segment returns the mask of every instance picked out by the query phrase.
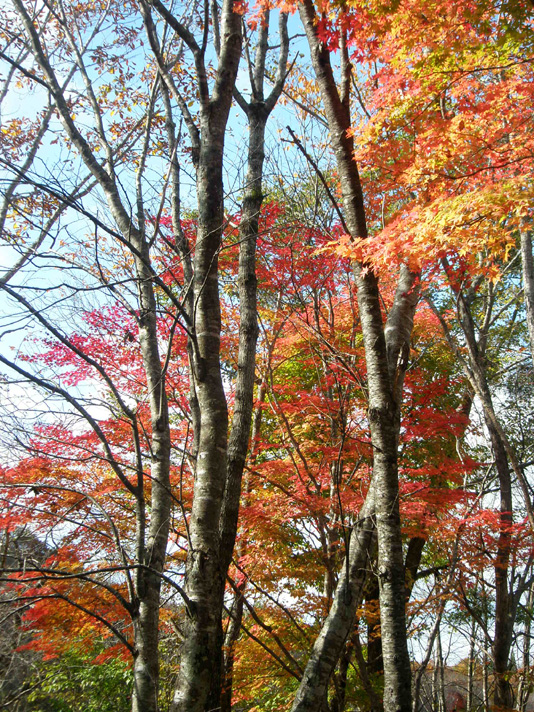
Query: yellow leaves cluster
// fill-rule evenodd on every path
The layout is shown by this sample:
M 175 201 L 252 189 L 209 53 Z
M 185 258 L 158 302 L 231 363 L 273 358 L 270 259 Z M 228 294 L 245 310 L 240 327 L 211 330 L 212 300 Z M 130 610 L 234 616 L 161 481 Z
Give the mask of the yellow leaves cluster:
M 524 218 L 530 214 L 534 200 L 534 188 L 519 178 L 453 195 L 440 195 L 427 204 L 416 204 L 403 211 L 382 231 L 366 239 L 353 240 L 348 235 L 330 243 L 322 250 L 331 250 L 344 257 L 373 267 L 387 274 L 392 268 L 404 260 L 415 270 L 432 268 L 441 258 L 454 256 L 465 260 L 473 271 L 482 271 L 491 279 L 498 280 L 501 267 L 509 258 L 516 245 L 518 231 Z

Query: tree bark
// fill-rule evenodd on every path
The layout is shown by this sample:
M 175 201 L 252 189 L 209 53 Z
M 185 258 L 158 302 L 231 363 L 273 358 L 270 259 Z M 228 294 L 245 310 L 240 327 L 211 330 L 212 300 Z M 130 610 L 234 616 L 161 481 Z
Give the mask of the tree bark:
M 265 63 L 268 49 L 269 27 L 269 11 L 264 15 L 259 31 L 255 65 L 250 71 L 253 81 L 251 100 L 248 104 L 234 88 L 234 94 L 247 116 L 249 124 L 249 137 L 246 181 L 239 232 L 239 266 L 238 283 L 240 314 L 238 358 L 238 368 L 233 415 L 228 447 L 227 469 L 220 528 L 220 553 L 222 570 L 227 572 L 231 562 L 237 531 L 242 478 L 248 450 L 252 418 L 257 338 L 258 334 L 257 304 L 256 252 L 261 208 L 263 203 L 263 170 L 265 155 L 265 132 L 268 119 L 281 94 L 285 80 L 289 43 L 287 31 L 287 15 L 281 13 L 279 25 L 280 44 L 277 79 L 268 97 L 264 96 Z M 228 634 L 231 648 L 224 662 L 225 676 L 223 683 L 224 694 L 223 706 L 231 708 L 234 645 L 238 635 L 243 611 L 243 591 L 238 591 L 235 601 L 235 615 L 231 619 Z
M 494 568 L 496 597 L 495 604 L 495 625 L 493 649 L 495 683 L 494 692 L 494 704 L 497 710 L 510 710 L 513 706 L 513 691 L 508 679 L 510 651 L 512 643 L 513 625 L 515 620 L 514 597 L 509 591 L 509 572 L 511 549 L 511 527 L 513 523 L 512 510 L 512 493 L 511 476 L 505 449 L 498 434 L 490 421 L 486 420 L 486 425 L 490 434 L 499 483 L 500 503 L 500 526 L 497 544 L 497 549 Z
M 322 710 L 326 703 L 329 682 L 347 639 L 353 627 L 357 608 L 362 600 L 368 567 L 376 541 L 376 532 L 373 518 L 374 506 L 374 493 L 370 491 L 350 534 L 349 549 L 341 572 L 331 608 L 314 645 L 292 707 L 292 712 L 302 712 Z
M 190 342 L 191 379 L 195 389 L 191 401 L 194 408 L 196 469 L 192 514 L 189 527 L 190 549 L 187 556 L 185 590 L 192 603 L 189 607 L 190 615 L 186 620 L 184 642 L 172 710 L 219 709 L 222 682 L 223 658 L 222 609 L 226 575 L 231 562 L 237 527 L 242 475 L 248 447 L 253 404 L 257 318 L 255 259 L 259 215 L 263 199 L 262 183 L 266 121 L 280 95 L 285 78 L 288 52 L 287 16 L 280 19 L 280 53 L 277 79 L 269 97 L 265 100 L 263 94 L 265 58 L 268 47 L 268 20 L 262 25 L 253 78 L 253 99 L 245 108 L 250 124 L 247 182 L 241 220 L 238 282 L 240 310 L 238 364 L 234 410 L 230 435 L 227 442 L 228 414 L 219 359 L 221 324 L 218 284 L 218 256 L 221 245 L 224 220 L 222 171 L 224 138 L 241 52 L 242 19 L 231 0 L 223 2 L 220 28 L 218 17 L 212 17 L 218 66 L 211 98 L 208 91 L 207 72 L 204 62 L 205 43 L 198 45 L 189 30 L 181 25 L 160 0 L 151 3 L 193 53 L 200 97 L 200 128 L 196 126 L 159 54 L 148 6 L 144 3 L 147 30 L 167 87 L 179 103 L 191 137 L 196 173 L 198 216 L 197 238 L 192 268 L 193 306 L 189 305 L 193 332 Z
M 436 651 L 437 661 L 438 679 L 437 696 L 439 712 L 446 712 L 446 694 L 445 687 L 444 664 L 443 654 L 441 640 L 441 632 L 440 627 L 438 627 L 436 639 Z
M 185 591 L 191 602 L 184 626 L 184 641 L 180 656 L 180 666 L 171 709 L 175 712 L 198 712 L 220 708 L 222 657 L 222 609 L 227 567 L 220 546 L 220 520 L 227 475 L 227 442 L 228 414 L 220 363 L 221 320 L 218 281 L 218 260 L 224 222 L 223 191 L 223 154 L 225 133 L 241 51 L 241 16 L 234 12 L 233 0 L 227 0 L 223 3 L 219 62 L 211 98 L 203 84 L 202 58 L 193 44 L 201 97 L 200 126 L 196 178 L 198 213 L 197 237 L 193 265 L 193 293 L 194 299 L 193 328 L 196 341 L 193 351 L 193 376 L 200 417 L 193 501 L 189 530 L 190 545 L 186 563 Z M 173 21 L 158 1 L 155 6 L 166 20 Z M 174 23 L 173 30 L 180 31 L 179 23 Z
M 136 260 L 139 282 L 140 303 L 139 328 L 139 338 L 148 387 L 152 430 L 151 503 L 151 513 L 146 544 L 140 535 L 145 525 L 144 502 L 138 501 L 138 531 L 140 550 L 138 555 L 140 567 L 137 573 L 137 593 L 139 600 L 138 614 L 133 617 L 135 636 L 134 679 L 134 693 L 132 699 L 132 712 L 149 712 L 158 710 L 159 658 L 159 620 L 161 577 L 164 567 L 169 529 L 170 507 L 170 440 L 169 417 L 164 376 L 159 355 L 155 298 L 153 285 L 147 267 L 149 257 L 147 244 L 144 240 L 137 248 L 144 258 Z M 145 495 L 141 490 L 140 499 Z
M 382 646 L 380 626 L 379 582 L 377 577 L 372 571 L 369 577 L 369 581 L 366 587 L 367 629 L 367 663 L 368 673 L 373 680 L 383 676 L 383 667 Z
M 230 564 L 236 535 L 242 476 L 247 453 L 252 417 L 255 368 L 255 352 L 258 333 L 257 312 L 256 246 L 259 233 L 259 221 L 263 198 L 263 168 L 265 156 L 265 131 L 268 118 L 281 94 L 285 80 L 289 41 L 287 30 L 287 15 L 281 14 L 279 27 L 280 47 L 277 79 L 268 97 L 264 97 L 264 78 L 269 29 L 269 14 L 267 11 L 260 27 L 251 100 L 248 104 L 237 92 L 238 102 L 247 115 L 249 123 L 249 138 L 246 183 L 239 234 L 240 244 L 238 287 L 239 291 L 240 316 L 238 360 L 238 370 L 232 426 L 229 440 L 227 474 L 221 522 L 221 547 L 222 565 L 227 569 Z
M 520 231 L 523 283 L 525 307 L 532 359 L 534 360 L 534 263 L 532 247 L 532 235 L 528 225 L 525 221 L 521 227 Z
M 225 638 L 225 646 L 226 650 L 224 658 L 223 680 L 222 685 L 220 705 L 220 712 L 232 712 L 233 679 L 235 658 L 235 648 L 240 632 L 244 608 L 243 591 L 245 587 L 245 580 L 241 585 L 237 587 L 234 597 L 234 603 L 231 612 L 228 627 Z
M 415 276 L 402 267 L 400 280 L 405 288 L 399 289 L 387 325 L 383 323 L 377 276 L 369 266 L 355 265 L 359 310 L 365 350 L 369 399 L 368 413 L 373 451 L 373 507 L 378 535 L 378 565 L 385 686 L 384 693 L 384 706 L 387 712 L 409 712 L 411 708 L 411 671 L 406 638 L 404 568 L 398 500 L 398 476 L 397 457 L 400 422 L 400 397 L 407 360 L 414 313 L 418 295 Z M 312 0 L 304 0 L 300 7 L 300 15 L 306 31 L 313 66 L 320 90 L 330 132 L 332 148 L 335 154 L 341 190 L 345 225 L 352 237 L 362 239 L 368 236 L 361 182 L 353 154 L 353 141 L 350 135 L 350 99 L 348 91 L 351 68 L 343 52 L 340 84 L 338 88 L 330 62 L 330 53 L 317 37 L 317 19 Z M 311 710 L 311 699 L 320 699 L 309 695 L 303 688 L 311 688 L 313 684 L 307 668 L 292 710 Z M 343 645 L 326 653 L 326 641 L 321 634 L 319 639 L 324 657 L 337 660 Z M 337 594 L 325 626 L 329 629 L 338 610 Z M 316 665 L 321 654 L 317 643 L 310 659 Z M 326 664 L 321 676 L 321 692 L 317 689 L 316 695 L 324 695 Z
M 474 704 L 474 684 L 476 665 L 475 651 L 476 639 L 476 621 L 473 619 L 471 623 L 471 627 L 469 641 L 468 675 L 467 689 L 466 712 L 473 712 Z

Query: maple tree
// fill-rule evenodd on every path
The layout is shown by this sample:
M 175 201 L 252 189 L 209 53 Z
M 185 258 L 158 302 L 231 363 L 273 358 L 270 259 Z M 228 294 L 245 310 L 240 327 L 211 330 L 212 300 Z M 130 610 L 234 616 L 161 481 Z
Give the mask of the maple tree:
M 327 120 L 336 137 L 355 136 L 359 164 L 369 171 L 372 187 L 367 206 L 371 220 L 381 220 L 382 226 L 370 240 L 363 225 L 349 231 L 345 253 L 378 265 L 391 264 L 400 249 L 411 269 L 427 268 L 446 256 L 461 264 L 461 280 L 481 270 L 495 277 L 500 271 L 499 258 L 509 253 L 529 201 L 523 185 L 531 170 L 527 136 L 513 155 L 515 125 L 528 126 L 530 116 L 518 118 L 516 107 L 506 104 L 515 117 L 502 121 L 502 111 L 494 112 L 501 96 L 509 99 L 519 84 L 524 92 L 531 92 L 530 65 L 526 59 L 531 33 L 522 6 L 496 9 L 492 4 L 460 7 L 453 3 L 440 11 L 406 4 L 389 12 L 379 7 L 356 7 L 320 15 L 309 27 L 310 44 L 317 52 L 316 73 L 325 103 Z M 351 73 L 348 60 L 356 56 L 363 72 L 368 65 L 370 80 L 365 84 L 361 126 L 350 127 L 343 100 L 348 101 L 348 78 L 343 86 L 344 71 Z M 340 171 L 345 209 L 348 201 L 351 150 L 339 143 L 338 166 L 345 159 L 345 169 Z M 326 47 L 339 47 L 341 82 L 336 90 Z M 478 144 L 476 126 L 471 133 L 467 127 L 474 114 L 489 112 L 492 122 L 481 121 Z M 518 462 L 512 467 L 523 492 L 528 513 L 530 497 Z M 504 65 L 510 76 L 494 84 L 487 76 L 502 70 Z M 510 706 L 510 698 L 500 695 L 496 686 L 496 704 Z M 495 427 L 499 426 L 486 398 L 483 405 Z M 414 41 L 413 28 L 422 25 L 418 40 Z M 314 17 L 314 8 L 304 5 L 308 18 Z M 511 501 L 502 504 L 503 512 L 511 511 Z M 514 464 L 513 451 L 507 446 L 507 455 Z M 480 398 L 482 390 L 478 383 L 473 387 Z M 513 185 L 521 186 L 515 195 Z
M 300 231 L 295 243 L 284 246 L 295 262 L 295 274 L 278 307 L 275 325 L 276 342 L 268 362 L 269 373 L 267 398 L 272 415 L 264 412 L 261 426 L 267 429 L 268 442 L 260 448 L 249 477 L 258 478 L 264 492 L 243 511 L 247 539 L 246 552 L 239 564 L 237 575 L 251 580 L 247 590 L 250 630 L 270 653 L 266 656 L 262 673 L 281 665 L 285 677 L 302 678 L 298 646 L 311 644 L 309 637 L 328 613 L 350 524 L 360 507 L 368 486 L 371 458 L 371 446 L 360 384 L 366 370 L 356 315 L 357 308 L 349 263 L 334 255 L 318 259 L 316 253 L 317 235 L 308 247 L 299 241 L 307 236 Z M 427 395 L 426 409 L 440 447 L 430 443 L 428 434 L 424 446 L 435 454 L 434 488 L 422 486 L 416 479 L 427 476 L 424 449 L 414 461 L 413 449 L 403 469 L 406 479 L 404 517 L 413 520 L 409 531 L 420 540 L 427 526 L 421 520 L 430 520 L 459 500 L 457 488 L 439 490 L 440 474 L 456 483 L 468 465 L 456 461 L 453 447 L 448 456 L 442 444 L 446 431 L 465 427 L 465 417 L 453 411 L 442 419 L 443 431 L 436 426 L 442 401 L 430 418 L 430 400 L 440 396 L 452 379 L 444 379 Z M 249 694 L 268 688 L 276 672 L 253 687 L 239 668 L 239 686 Z M 319 300 L 302 298 L 306 292 L 329 293 L 329 301 L 319 309 Z M 423 377 L 409 383 L 416 401 L 423 400 L 420 389 L 425 387 Z M 285 587 L 294 600 L 289 620 L 280 591 Z M 412 443 L 420 429 L 416 421 L 411 427 L 406 423 L 405 443 Z M 254 638 L 247 634 L 246 648 L 254 650 Z M 300 269 L 311 257 L 314 269 Z M 337 675 L 337 685 L 346 683 L 342 673 Z M 272 523 L 280 521 L 279 537 Z M 367 665 L 360 659 L 364 680 Z M 340 274 L 345 274 L 346 286 L 343 290 Z M 440 329 L 435 321 L 431 335 Z M 317 622 L 309 626 L 312 614 Z M 373 695 L 372 685 L 365 691 Z M 267 549 L 269 565 L 264 561 Z M 262 617 L 269 622 L 262 627 Z

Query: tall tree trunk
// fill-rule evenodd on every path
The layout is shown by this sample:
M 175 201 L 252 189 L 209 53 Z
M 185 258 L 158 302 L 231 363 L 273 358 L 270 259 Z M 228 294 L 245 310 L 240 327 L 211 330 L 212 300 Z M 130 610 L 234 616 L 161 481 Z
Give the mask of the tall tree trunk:
M 251 101 L 247 103 L 235 88 L 234 95 L 247 116 L 249 124 L 249 138 L 246 181 L 239 234 L 240 247 L 238 284 L 240 312 L 238 360 L 238 370 L 233 415 L 228 447 L 227 471 L 220 527 L 220 552 L 222 568 L 226 575 L 231 562 L 237 531 L 242 478 L 247 454 L 252 420 L 254 387 L 256 346 L 258 334 L 257 312 L 256 250 L 259 233 L 260 213 L 264 198 L 263 191 L 263 170 L 265 155 L 265 132 L 268 119 L 281 94 L 286 76 L 289 41 L 287 30 L 287 15 L 281 12 L 279 24 L 280 45 L 277 76 L 273 87 L 267 99 L 264 94 L 265 66 L 268 48 L 270 12 L 266 11 L 259 29 L 255 63 L 249 73 L 253 80 Z M 224 692 L 223 706 L 231 707 L 234 648 L 242 618 L 244 582 L 242 588 L 236 593 L 235 612 L 228 631 L 231 648 L 223 664 L 225 678 L 223 682 Z M 258 418 L 254 439 L 258 434 L 259 422 Z
M 400 398 L 407 361 L 414 312 L 417 300 L 416 277 L 406 269 L 401 271 L 401 280 L 405 280 L 407 288 L 397 298 L 387 325 L 383 325 L 377 278 L 372 269 L 357 266 L 355 270 L 359 309 L 365 349 L 369 398 L 368 413 L 373 451 L 373 485 L 374 509 L 378 538 L 378 571 L 380 582 L 381 623 L 385 682 L 384 707 L 389 712 L 409 712 L 411 708 L 411 671 L 406 637 L 404 569 L 398 500 L 398 478 L 397 455 L 400 420 Z M 368 236 L 362 191 L 358 169 L 353 156 L 353 141 L 350 135 L 350 65 L 342 35 L 340 56 L 342 61 L 341 76 L 338 88 L 330 62 L 330 54 L 317 36 L 317 18 L 312 0 L 304 0 L 300 7 L 300 14 L 307 36 L 313 65 L 325 110 L 340 181 L 345 224 L 352 237 L 363 239 Z M 307 696 L 304 688 L 310 685 L 307 668 L 292 710 L 312 709 L 303 701 Z M 332 621 L 330 614 L 325 625 L 329 628 Z M 335 600 L 330 613 L 337 609 Z
M 380 612 L 384 674 L 384 707 L 387 712 L 408 711 L 411 707 L 411 671 L 407 647 L 405 611 L 404 562 L 400 524 L 397 460 L 397 446 L 400 423 L 400 412 L 391 390 L 376 280 L 360 273 L 358 281 L 358 299 L 366 352 L 369 395 L 369 408 L 368 412 L 373 448 L 373 479 L 375 490 L 375 512 L 378 537 L 378 572 L 380 587 Z
M 520 232 L 524 297 L 528 330 L 530 340 L 531 356 L 534 361 L 534 263 L 532 247 L 532 234 L 529 224 L 524 221 L 521 227 Z
M 233 604 L 230 611 L 230 618 L 225 636 L 223 670 L 223 680 L 221 696 L 221 712 L 231 712 L 232 704 L 235 651 L 241 628 L 244 606 L 244 595 L 246 588 L 247 578 L 243 577 L 242 581 L 236 587 Z M 253 414 L 251 438 L 251 445 L 249 459 L 250 466 L 253 467 L 256 461 L 258 440 L 260 435 L 263 407 L 267 390 L 267 381 L 265 375 L 261 382 L 257 398 L 257 405 Z M 238 553 L 238 557 L 245 555 L 247 550 L 247 540 L 241 540 Z M 250 485 L 246 483 L 243 495 L 243 505 L 247 506 L 247 500 L 250 493 Z M 272 356 L 273 348 L 272 343 L 268 355 L 269 363 Z
M 475 649 L 476 641 L 476 622 L 473 618 L 471 625 L 469 643 L 468 674 L 467 689 L 466 712 L 473 712 L 474 704 L 473 706 L 474 694 L 474 683 L 476 667 Z
M 517 694 L 518 700 L 517 709 L 521 712 L 525 712 L 528 698 L 532 688 L 532 676 L 530 666 L 530 650 L 532 622 L 532 617 L 534 606 L 534 581 L 530 586 L 525 610 L 526 616 L 523 639 L 522 672 Z
M 143 1 L 145 24 L 163 79 L 180 106 L 191 137 L 196 173 L 198 216 L 197 236 L 192 271 L 193 293 L 191 355 L 191 379 L 194 385 L 196 472 L 191 520 L 189 526 L 190 547 L 186 565 L 185 591 L 190 599 L 179 672 L 172 709 L 176 712 L 219 708 L 222 682 L 223 656 L 222 611 L 225 583 L 236 535 L 242 476 L 249 440 L 253 403 L 257 319 L 255 258 L 259 215 L 262 202 L 262 184 L 265 127 L 267 119 L 281 93 L 286 72 L 288 45 L 287 16 L 280 20 L 280 53 L 277 79 L 269 97 L 265 100 L 263 94 L 265 58 L 268 47 L 268 20 L 260 28 L 260 40 L 253 77 L 253 101 L 245 107 L 250 123 L 249 163 L 240 234 L 239 277 L 240 322 L 237 379 L 231 432 L 227 443 L 228 415 L 219 359 L 221 324 L 218 284 L 218 259 L 224 222 L 222 169 L 224 137 L 232 98 L 236 92 L 235 84 L 242 43 L 242 19 L 231 0 L 223 2 L 220 27 L 217 9 L 214 3 L 212 20 L 218 66 L 210 98 L 204 61 L 206 34 L 201 46 L 160 0 L 150 3 L 193 52 L 199 89 L 200 125 L 198 129 L 182 100 L 159 51 L 148 3 Z
M 281 94 L 285 80 L 289 43 L 287 31 L 287 15 L 281 13 L 279 27 L 280 47 L 277 78 L 268 98 L 264 97 L 265 62 L 268 46 L 269 24 L 269 12 L 265 13 L 260 29 L 256 58 L 253 76 L 252 99 L 248 104 L 238 92 L 234 92 L 240 106 L 244 109 L 249 121 L 249 139 L 246 184 L 242 207 L 242 214 L 239 234 L 240 238 L 239 271 L 238 281 L 240 312 L 240 322 L 237 378 L 234 411 L 228 449 L 228 467 L 221 523 L 221 553 L 223 566 L 226 571 L 230 564 L 236 534 L 242 477 L 248 446 L 252 417 L 255 368 L 255 352 L 258 333 L 256 289 L 257 282 L 255 268 L 260 213 L 263 202 L 263 168 L 265 156 L 265 133 L 267 121 Z
M 189 526 L 190 548 L 187 555 L 185 589 L 194 606 L 186 620 L 178 681 L 174 699 L 174 709 L 178 711 L 212 709 L 218 707 L 219 699 L 209 699 L 209 690 L 220 686 L 220 659 L 222 643 L 221 614 L 226 571 L 222 569 L 219 552 L 219 522 L 226 477 L 226 461 L 228 416 L 219 358 L 221 325 L 218 286 L 218 256 L 221 240 L 221 228 L 224 222 L 222 184 L 223 121 L 217 132 L 209 132 L 209 126 L 204 127 L 203 135 L 208 136 L 201 148 L 197 173 L 197 194 L 199 217 L 194 264 L 195 331 L 198 349 L 194 357 L 195 387 L 200 413 L 200 428 L 191 519 Z
M 436 646 L 437 668 L 438 672 L 437 681 L 437 694 L 438 708 L 439 712 L 446 712 L 446 696 L 445 685 L 444 662 L 441 640 L 441 630 L 439 626 L 438 629 L 436 639 Z
M 484 625 L 483 636 L 484 644 L 482 660 L 482 688 L 483 706 L 485 710 L 490 710 L 489 685 L 489 659 L 487 645 L 488 617 L 487 594 L 486 587 L 483 577 L 481 583 L 481 589 L 482 599 L 484 603 L 483 614 L 483 621 Z
M 500 527 L 497 544 L 497 550 L 495 562 L 495 589 L 496 593 L 495 610 L 495 625 L 493 649 L 495 683 L 494 692 L 494 704 L 497 709 L 507 710 L 513 708 L 513 692 L 509 680 L 509 662 L 515 616 L 514 596 L 509 593 L 509 570 L 511 550 L 512 502 L 512 491 L 510 471 L 506 452 L 501 440 L 492 423 L 486 420 L 486 425 L 490 434 L 499 483 L 500 501 Z
M 161 577 L 164 567 L 169 528 L 170 508 L 170 439 L 169 418 L 164 376 L 159 353 L 154 289 L 147 266 L 149 258 L 146 240 L 136 247 L 144 259 L 137 261 L 140 298 L 139 339 L 148 386 L 152 432 L 151 501 L 151 513 L 146 541 L 144 541 L 145 514 L 143 501 L 138 508 L 142 518 L 138 520 L 139 567 L 136 578 L 139 607 L 133 618 L 135 640 L 133 712 L 150 712 L 158 710 L 159 656 L 159 620 Z M 142 490 L 139 497 L 145 497 Z
M 227 446 L 228 414 L 220 363 L 221 320 L 218 281 L 218 261 L 224 222 L 223 189 L 223 153 L 226 128 L 241 52 L 242 39 L 240 15 L 234 12 L 233 0 L 225 0 L 222 8 L 220 36 L 219 61 L 211 97 L 208 93 L 202 50 L 159 0 L 151 3 L 178 35 L 184 37 L 195 57 L 200 93 L 200 130 L 190 129 L 194 146 L 198 216 L 197 236 L 193 264 L 193 291 L 194 303 L 193 326 L 194 341 L 192 374 L 200 418 L 200 432 L 196 435 L 198 443 L 192 510 L 189 526 L 189 548 L 186 562 L 185 591 L 191 602 L 184 624 L 184 638 L 172 708 L 176 712 L 200 712 L 219 708 L 220 703 L 223 637 L 222 632 L 222 612 L 228 555 L 221 553 L 220 530 L 221 513 L 227 477 Z
M 432 712 L 440 712 L 439 707 L 440 707 L 439 700 L 439 666 L 437 657 L 436 656 L 432 677 Z

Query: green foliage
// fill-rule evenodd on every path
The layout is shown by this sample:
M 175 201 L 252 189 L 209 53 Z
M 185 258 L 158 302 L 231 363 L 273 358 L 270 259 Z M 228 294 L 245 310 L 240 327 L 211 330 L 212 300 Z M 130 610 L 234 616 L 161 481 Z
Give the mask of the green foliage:
M 103 651 L 96 649 L 83 653 L 73 649 L 57 659 L 43 663 L 38 676 L 34 683 L 36 687 L 29 697 L 30 708 L 36 712 L 100 712 L 129 712 L 131 705 L 131 692 L 133 677 L 130 665 L 121 659 L 111 659 L 98 663 L 94 656 Z

